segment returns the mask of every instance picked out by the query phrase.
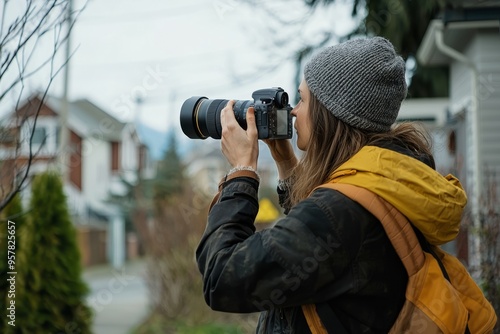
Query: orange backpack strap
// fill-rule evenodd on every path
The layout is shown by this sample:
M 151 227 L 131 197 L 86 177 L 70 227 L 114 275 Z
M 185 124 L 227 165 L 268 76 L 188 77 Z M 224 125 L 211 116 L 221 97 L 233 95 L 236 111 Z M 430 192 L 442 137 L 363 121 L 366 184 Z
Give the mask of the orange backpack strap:
M 406 300 L 400 313 L 390 332 L 392 334 L 419 332 L 425 326 L 425 333 L 464 333 L 491 333 L 496 324 L 497 318 L 495 311 L 482 292 L 459 260 L 436 247 L 431 246 L 431 254 L 424 253 L 417 236 L 410 223 L 402 214 L 389 203 L 369 190 L 348 184 L 328 183 L 318 187 L 330 188 L 338 191 L 357 202 L 374 215 L 382 224 L 385 231 L 408 273 L 409 277 Z M 321 322 L 317 314 L 311 314 L 310 310 L 317 311 L 312 306 L 303 307 L 304 314 L 313 333 L 327 333 L 313 331 L 313 325 Z
M 413 275 L 424 265 L 425 259 L 423 251 L 412 227 L 404 215 L 403 215 L 389 203 L 369 190 L 349 184 L 331 183 L 326 183 L 316 188 L 328 188 L 336 190 L 348 197 L 357 202 L 370 212 L 381 222 L 384 229 L 407 271 L 409 276 Z M 313 334 L 323 334 L 327 333 L 316 311 L 316 306 L 313 304 L 302 305 L 303 312 L 310 329 Z
M 357 202 L 370 212 L 381 222 L 384 229 L 407 271 L 410 277 L 424 265 L 425 257 L 418 239 L 412 227 L 404 215 L 402 214 L 388 202 L 374 193 L 364 188 L 348 184 L 334 183 L 327 183 L 318 187 L 328 188 L 336 190 L 348 197 Z
M 302 309 L 310 330 L 312 334 L 328 334 L 320 319 L 316 310 L 316 305 L 314 304 L 309 304 L 305 305 L 302 305 Z

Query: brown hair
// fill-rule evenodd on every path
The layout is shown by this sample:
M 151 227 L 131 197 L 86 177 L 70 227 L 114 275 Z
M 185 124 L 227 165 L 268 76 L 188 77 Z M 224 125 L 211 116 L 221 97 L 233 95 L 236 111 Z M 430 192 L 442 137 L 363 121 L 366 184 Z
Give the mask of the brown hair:
M 300 161 L 293 171 L 294 182 L 290 196 L 290 201 L 292 205 L 307 197 L 314 188 L 327 181 L 332 172 L 358 152 L 364 146 L 381 144 L 388 141 L 395 141 L 420 156 L 427 156 L 433 168 L 434 162 L 432 158 L 431 145 L 428 134 L 423 128 L 412 122 L 401 123 L 393 126 L 389 132 L 383 133 L 371 133 L 352 127 L 335 117 L 322 105 L 311 92 L 309 106 L 309 115 L 313 130 L 305 152 Z

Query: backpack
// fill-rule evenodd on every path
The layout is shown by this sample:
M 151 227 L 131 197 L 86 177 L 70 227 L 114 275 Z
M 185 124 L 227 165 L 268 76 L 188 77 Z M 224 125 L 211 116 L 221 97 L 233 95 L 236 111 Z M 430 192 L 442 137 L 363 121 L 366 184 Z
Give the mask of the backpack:
M 400 212 L 385 200 L 367 189 L 348 184 L 328 183 L 320 186 L 336 190 L 360 204 L 380 220 L 390 240 L 408 273 L 408 284 L 406 290 L 406 300 L 398 316 L 389 333 L 393 334 L 406 333 L 424 333 L 428 334 L 437 333 L 491 333 L 496 324 L 497 318 L 493 308 L 462 264 L 457 258 L 430 244 L 420 234 Z M 302 305 L 302 309 L 312 334 L 319 334 L 328 333 L 327 328 L 333 333 L 341 333 L 345 331 L 333 312 L 326 316 L 314 304 Z

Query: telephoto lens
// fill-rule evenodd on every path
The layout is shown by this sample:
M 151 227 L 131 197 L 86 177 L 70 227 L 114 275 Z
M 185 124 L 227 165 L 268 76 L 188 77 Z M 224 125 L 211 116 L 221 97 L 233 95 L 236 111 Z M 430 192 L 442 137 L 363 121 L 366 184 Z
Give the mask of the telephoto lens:
M 193 96 L 185 101 L 181 108 L 180 119 L 181 127 L 186 136 L 192 139 L 205 139 L 209 137 L 216 139 L 221 139 L 222 127 L 220 121 L 220 114 L 223 108 L 225 107 L 229 100 L 217 99 L 213 100 L 200 96 Z M 236 100 L 233 109 L 236 118 L 239 124 L 242 128 L 246 129 L 246 112 L 253 103 L 251 100 Z

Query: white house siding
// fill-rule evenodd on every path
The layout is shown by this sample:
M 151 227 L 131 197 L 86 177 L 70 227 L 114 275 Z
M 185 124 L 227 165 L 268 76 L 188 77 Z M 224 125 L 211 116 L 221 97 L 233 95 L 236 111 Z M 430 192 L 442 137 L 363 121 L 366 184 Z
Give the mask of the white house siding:
M 470 201 L 474 209 L 478 208 L 480 195 L 484 192 L 483 168 L 487 166 L 490 170 L 498 173 L 500 154 L 500 136 L 499 127 L 500 119 L 498 111 L 500 93 L 498 76 L 500 67 L 500 42 L 497 31 L 490 34 L 477 34 L 463 50 L 458 49 L 475 65 L 477 70 L 476 85 L 476 94 L 473 98 L 473 73 L 472 68 L 461 62 L 453 61 L 450 67 L 450 111 L 452 115 L 459 119 L 461 135 L 457 139 L 465 135 L 466 140 L 457 142 L 459 169 L 465 166 L 466 170 L 459 172 L 465 180 L 464 184 L 468 192 Z M 477 129 L 475 124 L 473 103 L 476 103 L 477 119 Z M 497 83 L 495 88 L 495 79 Z
M 111 160 L 111 148 L 109 142 L 100 140 L 101 139 L 95 137 L 85 138 L 83 142 L 82 157 L 83 170 L 82 168 L 82 193 L 88 203 L 99 204 L 108 198 L 108 190 L 110 186 Z
M 81 192 L 75 187 L 70 183 L 66 183 L 64 186 L 64 190 L 67 197 L 67 204 L 71 215 L 81 217 L 85 216 L 85 199 Z
M 456 172 L 467 191 L 470 199 L 476 190 L 474 185 L 475 173 L 474 169 L 475 161 L 474 147 L 473 134 L 472 105 L 473 101 L 472 96 L 472 83 L 473 73 L 470 67 L 463 63 L 456 61 L 452 61 L 450 68 L 450 106 L 449 110 L 452 118 L 458 119 L 458 126 L 460 134 L 457 133 L 457 143 Z M 470 58 L 473 54 L 470 43 L 465 50 L 458 50 Z M 467 138 L 467 140 L 460 140 Z
M 477 99 L 479 114 L 479 131 L 480 155 L 484 186 L 482 192 L 484 193 L 494 180 L 488 177 L 486 177 L 487 173 L 494 173 L 496 180 L 496 184 L 500 186 L 500 36 L 497 30 L 490 33 L 478 35 L 475 41 L 477 53 L 478 75 Z M 498 189 L 496 193 L 500 193 Z
M 138 153 L 139 147 L 139 143 L 135 140 L 133 131 L 130 127 L 126 127 L 122 133 L 121 158 L 121 166 L 124 171 L 136 172 L 139 166 L 138 161 L 139 154 Z
M 466 65 L 460 62 L 453 61 L 450 67 L 450 111 L 453 116 L 460 112 L 466 107 L 470 106 L 471 101 L 472 73 L 470 68 Z

